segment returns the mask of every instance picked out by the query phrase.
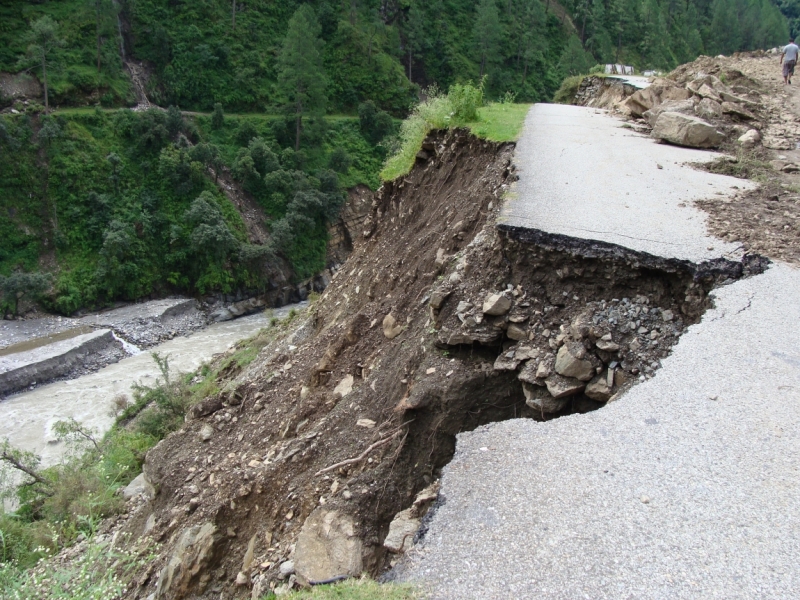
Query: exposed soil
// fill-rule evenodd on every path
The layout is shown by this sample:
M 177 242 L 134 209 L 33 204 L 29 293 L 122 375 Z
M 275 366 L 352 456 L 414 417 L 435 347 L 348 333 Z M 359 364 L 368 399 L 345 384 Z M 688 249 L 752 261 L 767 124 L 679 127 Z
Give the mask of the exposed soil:
M 279 566 L 291 557 L 306 518 L 323 510 L 352 519 L 353 534 L 362 548 L 359 559 L 364 569 L 378 575 L 394 560 L 382 545 L 395 514 L 411 506 L 417 493 L 436 480 L 455 450 L 455 434 L 494 421 L 522 416 L 541 420 L 599 408 L 628 386 L 651 375 L 687 326 L 697 321 L 709 304 L 708 291 L 720 283 L 764 268 L 763 260 L 751 256 L 743 263 L 718 262 L 701 265 L 658 259 L 611 246 L 516 230 L 497 230 L 494 221 L 500 199 L 513 178 L 512 145 L 483 142 L 461 131 L 433 133 L 424 146 L 430 157 L 403 179 L 384 186 L 373 198 L 370 215 L 363 223 L 363 238 L 301 327 L 290 336 L 269 342 L 247 368 L 230 365 L 220 386 L 224 391 L 193 408 L 185 426 L 148 452 L 144 473 L 159 492 L 151 502 L 132 503 L 129 513 L 106 527 L 160 542 L 159 556 L 140 574 L 128 598 L 146 598 L 160 584 L 159 598 L 255 597 L 279 585 L 305 580 L 298 563 L 298 575 L 281 574 Z M 567 378 L 553 371 L 566 352 L 584 373 Z M 186 540 L 207 534 L 196 552 Z M 562 387 L 573 386 L 568 395 L 555 397 Z

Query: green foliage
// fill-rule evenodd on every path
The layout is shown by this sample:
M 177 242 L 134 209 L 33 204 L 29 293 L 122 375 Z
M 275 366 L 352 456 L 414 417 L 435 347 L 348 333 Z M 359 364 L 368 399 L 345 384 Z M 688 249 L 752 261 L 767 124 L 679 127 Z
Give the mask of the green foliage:
M 585 78 L 582 74 L 565 78 L 554 96 L 553 100 L 555 103 L 568 104 L 572 104 L 576 94 L 581 84 Z
M 492 103 L 477 110 L 477 119 L 467 124 L 474 135 L 491 141 L 500 142 L 516 141 L 519 137 L 526 117 L 530 108 L 529 104 L 517 104 L 508 102 Z
M 394 125 L 390 115 L 384 111 L 377 108 L 374 102 L 368 100 L 359 104 L 358 110 L 360 130 L 363 136 L 372 144 L 378 144 L 381 140 L 394 131 Z
M 409 117 L 403 121 L 400 130 L 400 149 L 388 159 L 380 175 L 385 180 L 393 179 L 408 172 L 413 165 L 417 153 L 424 139 L 432 129 L 462 126 L 477 118 L 477 110 L 483 100 L 483 89 L 468 83 L 463 85 L 454 85 L 446 95 L 433 88 L 426 91 L 427 99 L 416 106 Z
M 139 551 L 121 550 L 110 541 L 90 543 L 85 551 L 67 563 L 43 564 L 29 571 L 22 571 L 13 563 L 0 563 L 0 592 L 3 596 L 20 600 L 39 600 L 46 598 L 53 600 L 95 600 L 120 597 L 128 589 L 135 574 L 156 557 L 149 550 Z
M 9 310 L 12 315 L 17 315 L 19 306 L 19 301 L 26 297 L 35 300 L 49 288 L 51 284 L 51 279 L 49 275 L 40 273 L 35 273 L 15 272 L 8 276 L 0 275 L 0 307 L 2 311 Z
M 278 57 L 278 81 L 279 91 L 285 98 L 287 108 L 296 120 L 296 128 L 294 149 L 299 151 L 302 128 L 302 118 L 307 115 L 315 115 L 324 114 L 325 106 L 327 100 L 325 94 L 326 78 L 322 62 L 320 28 L 313 10 L 308 4 L 302 4 L 290 19 L 288 31 L 284 40 L 281 52 Z
M 211 123 L 213 129 L 218 130 L 224 127 L 224 117 L 223 108 L 221 103 L 217 102 L 214 106 Z
M 329 167 L 338 173 L 347 173 L 351 166 L 353 161 L 351 157 L 344 148 L 338 147 L 334 149 L 329 158 Z
M 58 24 L 50 16 L 46 15 L 31 23 L 31 29 L 22 37 L 27 44 L 27 54 L 20 59 L 19 66 L 23 67 L 33 64 L 39 65 L 41 69 L 44 92 L 45 109 L 49 110 L 49 103 L 47 66 L 52 60 L 56 51 L 65 45 L 65 41 L 60 37 Z
M 283 596 L 290 600 L 413 600 L 425 597 L 409 585 L 387 584 L 380 584 L 366 577 L 358 579 L 352 579 L 330 585 L 316 586 L 310 589 L 293 592 Z M 264 597 L 264 600 L 275 598 L 272 594 Z

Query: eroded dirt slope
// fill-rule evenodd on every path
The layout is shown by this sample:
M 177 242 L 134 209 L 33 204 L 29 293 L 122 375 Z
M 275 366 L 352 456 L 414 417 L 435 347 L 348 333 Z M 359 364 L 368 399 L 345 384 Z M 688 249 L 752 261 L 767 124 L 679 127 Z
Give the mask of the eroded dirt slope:
M 194 406 L 183 429 L 169 436 L 148 453 L 144 473 L 156 492 L 152 501 L 141 495 L 113 528 L 130 535 L 135 543 L 157 542 L 159 556 L 137 578 L 127 597 L 186 598 L 257 597 L 266 592 L 367 571 L 379 575 L 413 537 L 427 506 L 435 499 L 439 471 L 453 456 L 456 434 L 489 422 L 521 416 L 540 420 L 597 409 L 627 387 L 652 375 L 688 324 L 696 322 L 709 303 L 708 293 L 715 284 L 764 268 L 761 259 L 696 265 L 524 230 L 498 229 L 493 221 L 502 195 L 513 179 L 512 146 L 481 141 L 460 130 L 434 133 L 424 144 L 425 156 L 407 177 L 384 186 L 375 196 L 355 249 L 300 328 L 290 336 L 273 341 L 244 370 L 232 364 L 221 383 L 222 392 Z

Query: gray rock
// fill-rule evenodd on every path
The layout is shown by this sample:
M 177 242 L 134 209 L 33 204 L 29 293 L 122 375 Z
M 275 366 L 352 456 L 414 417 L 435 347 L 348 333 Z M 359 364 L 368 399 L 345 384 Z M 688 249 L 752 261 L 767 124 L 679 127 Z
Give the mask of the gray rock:
M 208 522 L 201 525 L 196 525 L 184 531 L 172 553 L 167 564 L 161 571 L 156 592 L 156 598 L 166 598 L 177 600 L 188 597 L 190 591 L 194 593 L 202 593 L 204 585 L 202 576 L 212 561 L 217 539 L 217 528 L 212 523 Z
M 465 313 L 470 310 L 473 306 L 473 304 L 469 302 L 465 301 L 460 301 L 457 306 L 456 311 L 458 313 Z
M 439 310 L 451 293 L 450 291 L 437 290 L 432 293 L 430 298 L 429 305 L 436 310 Z
M 720 103 L 709 98 L 702 98 L 694 108 L 695 113 L 700 117 L 706 119 L 717 119 L 722 117 L 722 109 Z
M 592 379 L 588 385 L 586 386 L 585 393 L 589 398 L 602 402 L 608 401 L 612 394 L 612 389 L 608 383 L 608 377 L 607 373 L 604 373 Z
M 722 102 L 721 106 L 723 113 L 733 115 L 741 118 L 748 119 L 755 119 L 755 115 L 746 109 L 732 102 Z
M 606 335 L 602 338 L 597 340 L 596 347 L 601 350 L 608 352 L 614 352 L 619 350 L 620 348 L 619 344 L 616 343 L 611 340 L 609 334 L 608 338 L 610 339 L 605 339 Z
M 214 429 L 210 424 L 206 423 L 201 429 L 198 434 L 199 439 L 204 442 L 209 441 L 213 435 Z
M 738 143 L 740 144 L 745 148 L 751 148 L 755 146 L 761 139 L 761 135 L 759 131 L 755 129 L 751 129 L 737 139 Z
M 484 302 L 482 308 L 482 312 L 487 315 L 498 316 L 506 314 L 511 309 L 512 301 L 505 294 L 491 294 Z
M 383 544 L 385 548 L 395 553 L 402 553 L 409 549 L 412 543 L 414 537 L 419 529 L 421 521 L 414 514 L 414 508 L 409 508 L 397 514 L 390 524 L 389 532 L 386 537 Z
M 663 310 L 661 314 L 662 314 L 662 318 L 665 322 L 669 322 L 673 320 L 674 316 L 674 315 L 673 311 L 668 309 L 669 310 Z
M 558 374 L 552 374 L 545 379 L 545 383 L 547 390 L 553 398 L 558 399 L 565 398 L 583 391 L 586 385 L 583 381 L 577 379 L 565 377 Z
M 148 500 L 155 497 L 155 489 L 154 487 L 147 478 L 144 473 L 140 473 L 137 477 L 132 480 L 122 491 L 123 497 L 127 500 L 139 495 L 144 495 Z
M 547 361 L 540 361 L 537 367 L 536 372 L 536 378 L 542 379 L 547 377 L 552 374 L 552 369 L 550 363 Z
M 578 344 L 565 343 L 558 351 L 555 364 L 555 372 L 565 377 L 578 379 L 584 381 L 590 380 L 594 374 L 594 367 L 591 362 L 583 358 L 584 354 Z
M 225 321 L 232 320 L 234 317 L 233 313 L 229 310 L 227 308 L 223 307 L 211 313 L 210 320 L 214 322 L 221 322 Z
M 508 326 L 506 334 L 509 338 L 513 340 L 520 341 L 527 340 L 528 336 L 526 330 L 522 327 L 516 324 L 512 324 Z
M 499 355 L 494 364 L 494 370 L 503 371 L 512 371 L 516 370 L 522 361 L 517 357 L 515 351 L 507 351 L 509 352 L 504 352 Z
M 354 576 L 362 573 L 362 542 L 356 534 L 355 524 L 352 517 L 338 511 L 318 507 L 309 516 L 304 523 L 296 542 L 294 557 L 295 569 L 298 576 L 307 582 L 324 580 L 339 576 Z
M 280 564 L 279 568 L 280 572 L 283 577 L 287 577 L 295 572 L 295 565 L 293 561 L 289 560 Z
M 534 361 L 527 361 L 518 375 L 518 379 L 523 382 L 535 385 L 543 385 L 542 379 L 537 379 L 536 370 L 537 372 L 537 367 Z
M 554 413 L 560 411 L 569 401 L 569 395 L 560 398 L 556 398 L 545 390 L 539 387 L 532 386 L 523 382 L 523 390 L 526 400 L 527 405 L 536 410 L 546 413 Z
M 699 118 L 675 112 L 668 111 L 660 114 L 651 133 L 652 137 L 683 146 L 701 148 L 711 148 L 719 146 L 724 138 L 713 126 Z
M 386 338 L 392 339 L 398 336 L 403 330 L 402 326 L 398 325 L 394 316 L 390 313 L 385 316 L 382 323 L 383 331 Z

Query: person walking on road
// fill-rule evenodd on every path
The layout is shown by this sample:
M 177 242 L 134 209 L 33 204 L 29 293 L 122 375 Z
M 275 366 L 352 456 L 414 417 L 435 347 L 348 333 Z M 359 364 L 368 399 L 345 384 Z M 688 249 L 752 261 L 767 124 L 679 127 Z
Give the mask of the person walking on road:
M 795 43 L 794 37 L 787 46 L 784 47 L 781 56 L 781 60 L 783 76 L 785 84 L 791 84 L 791 78 L 794 74 L 794 70 L 800 53 L 800 48 Z

